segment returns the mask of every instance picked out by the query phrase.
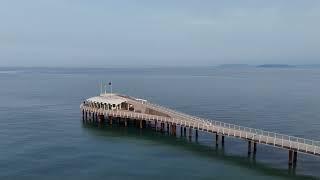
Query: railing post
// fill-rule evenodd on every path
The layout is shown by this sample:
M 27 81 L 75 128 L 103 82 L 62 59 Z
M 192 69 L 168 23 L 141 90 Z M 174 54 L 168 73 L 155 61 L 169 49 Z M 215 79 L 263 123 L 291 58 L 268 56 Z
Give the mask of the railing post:
M 292 148 L 292 144 L 290 136 L 289 137 L 289 142 L 290 150 Z

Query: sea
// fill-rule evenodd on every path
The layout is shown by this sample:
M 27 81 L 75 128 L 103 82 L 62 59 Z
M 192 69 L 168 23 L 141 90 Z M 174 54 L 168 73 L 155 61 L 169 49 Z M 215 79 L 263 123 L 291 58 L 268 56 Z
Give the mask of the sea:
M 113 92 L 134 96 L 186 113 L 204 118 L 315 140 L 320 140 L 320 68 L 217 67 L 179 67 L 137 68 L 32 68 L 2 67 L 0 73 L 0 180 L 19 180 L 47 180 L 67 179 L 71 180 L 94 179 L 160 179 L 190 180 L 201 179 L 252 179 L 256 180 L 285 179 L 320 179 L 320 157 L 298 153 L 297 166 L 291 169 L 288 165 L 288 151 L 258 144 L 256 157 L 248 156 L 247 149 L 247 142 L 230 137 L 225 137 L 225 145 L 216 147 L 214 135 L 200 132 L 198 141 L 180 136 L 179 128 L 176 137 L 146 129 L 101 126 L 83 123 L 79 106 L 82 101 L 100 93 L 100 84 L 112 83 Z

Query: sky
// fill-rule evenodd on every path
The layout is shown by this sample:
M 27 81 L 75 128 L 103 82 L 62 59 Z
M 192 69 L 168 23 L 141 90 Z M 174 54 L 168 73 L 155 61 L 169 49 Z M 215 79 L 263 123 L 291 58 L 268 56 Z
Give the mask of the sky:
M 71 67 L 158 66 L 212 66 L 222 64 L 320 64 L 320 0 L 182 0 L 163 0 L 159 1 L 143 0 L 0 0 L 0 66 L 38 66 Z

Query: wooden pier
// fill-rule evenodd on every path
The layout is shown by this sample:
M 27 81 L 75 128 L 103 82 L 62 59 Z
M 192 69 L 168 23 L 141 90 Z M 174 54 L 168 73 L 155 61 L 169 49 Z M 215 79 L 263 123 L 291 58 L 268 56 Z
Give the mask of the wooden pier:
M 92 121 L 103 122 L 107 121 L 111 126 L 115 120 L 127 127 L 130 121 L 130 123 L 141 129 L 150 127 L 155 129 L 156 131 L 167 132 L 175 136 L 179 127 L 181 136 L 187 136 L 187 129 L 189 139 L 191 139 L 194 135 L 197 140 L 199 131 L 201 131 L 214 134 L 216 144 L 218 147 L 220 137 L 222 146 L 223 144 L 224 146 L 225 136 L 242 139 L 248 143 L 248 156 L 252 153 L 256 154 L 257 148 L 257 144 L 261 144 L 288 150 L 288 162 L 289 166 L 295 166 L 297 162 L 297 152 L 320 157 L 320 142 L 312 140 L 262 130 L 226 123 L 219 121 L 211 120 L 200 118 L 176 111 L 159 105 L 153 104 L 145 100 L 118 94 L 109 94 L 105 93 L 95 97 L 90 98 L 84 101 L 80 106 L 83 117 L 83 121 Z

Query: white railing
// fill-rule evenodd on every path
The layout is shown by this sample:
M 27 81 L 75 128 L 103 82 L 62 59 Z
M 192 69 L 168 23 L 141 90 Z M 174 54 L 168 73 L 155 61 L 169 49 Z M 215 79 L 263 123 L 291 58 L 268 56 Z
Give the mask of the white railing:
M 162 112 L 165 112 L 172 116 L 173 115 L 177 117 L 167 117 L 145 114 L 138 113 L 129 111 L 117 110 L 107 110 L 94 108 L 81 104 L 80 108 L 88 111 L 108 115 L 119 117 L 135 118 L 147 120 L 154 120 L 158 121 L 175 123 L 179 125 L 190 127 L 204 131 L 208 131 L 220 133 L 225 135 L 238 137 L 245 138 L 261 143 L 280 147 L 294 149 L 304 152 L 315 154 L 320 154 L 320 142 L 316 141 L 277 133 L 266 131 L 260 129 L 256 129 L 223 122 L 219 121 L 204 119 L 196 117 L 175 111 L 158 105 L 152 104 L 148 102 L 144 102 L 144 104 Z
M 198 120 L 212 124 L 215 126 L 219 126 L 227 129 L 231 129 L 241 131 L 249 132 L 254 135 L 255 140 L 257 140 L 256 137 L 267 136 L 274 140 L 276 142 L 280 140 L 282 145 L 283 143 L 281 142 L 289 141 L 291 145 L 291 147 L 293 143 L 296 147 L 295 148 L 300 150 L 300 148 L 304 145 L 305 147 L 312 146 L 316 146 L 320 147 L 320 141 L 316 141 L 308 139 L 291 136 L 283 134 L 266 131 L 260 129 L 256 129 L 242 126 L 234 125 L 236 124 L 225 123 L 220 121 L 204 119 L 189 115 L 179 112 L 173 110 L 162 106 L 150 103 L 146 104 L 150 106 L 151 106 L 163 111 L 168 112 L 175 114 L 179 114 L 181 116 L 185 118 L 189 118 L 194 120 Z M 270 143 L 269 140 L 268 143 Z

